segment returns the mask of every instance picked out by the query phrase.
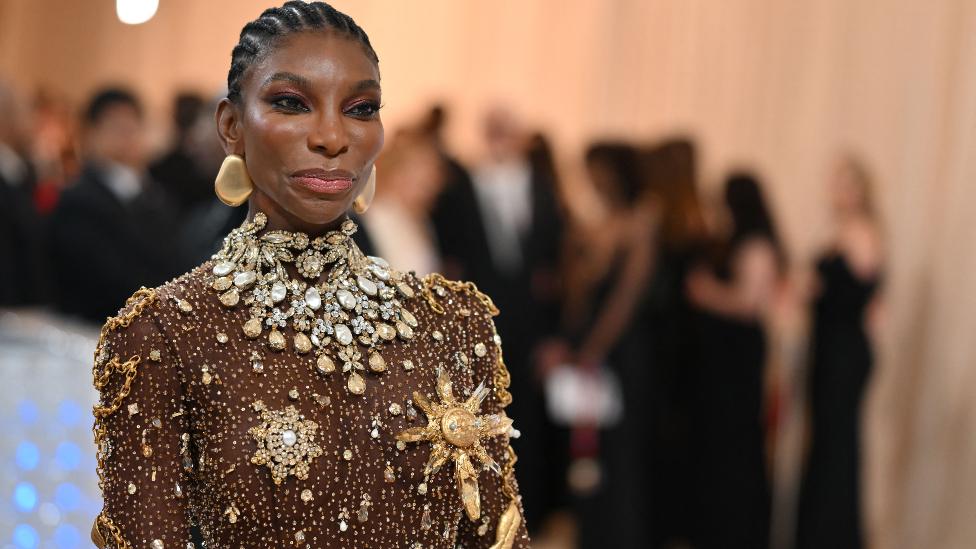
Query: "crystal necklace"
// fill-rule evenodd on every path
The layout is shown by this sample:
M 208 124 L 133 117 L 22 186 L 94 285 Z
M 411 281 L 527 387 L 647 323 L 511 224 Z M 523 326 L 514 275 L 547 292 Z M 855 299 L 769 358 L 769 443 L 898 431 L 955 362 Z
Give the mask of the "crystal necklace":
M 283 351 L 288 345 L 284 332 L 291 326 L 293 351 L 303 355 L 315 351 L 315 369 L 325 375 L 335 372 L 337 360 L 347 377 L 347 389 L 359 396 L 365 392 L 365 381 L 360 373 L 368 370 L 378 374 L 387 370 L 387 364 L 381 353 L 384 345 L 396 339 L 411 340 L 417 324 L 416 318 L 399 299 L 415 296 L 404 274 L 391 269 L 385 260 L 363 254 L 351 238 L 359 227 L 347 218 L 339 229 L 313 239 L 301 232 L 269 231 L 259 235 L 268 220 L 262 212 L 251 219 L 225 237 L 223 248 L 213 256 L 211 288 L 219 293 L 219 300 L 226 308 L 235 308 L 242 303 L 249 308 L 250 315 L 241 328 L 248 339 L 258 339 L 267 329 L 267 344 L 273 351 Z M 301 278 L 292 278 L 284 267 L 292 262 Z M 366 347 L 367 359 L 364 366 L 359 345 Z M 325 277 L 319 276 L 331 265 Z

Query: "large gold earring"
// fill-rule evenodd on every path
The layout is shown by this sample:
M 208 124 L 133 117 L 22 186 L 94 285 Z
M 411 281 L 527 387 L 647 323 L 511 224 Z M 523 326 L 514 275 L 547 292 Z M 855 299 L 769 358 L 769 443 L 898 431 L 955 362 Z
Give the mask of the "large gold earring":
M 232 154 L 226 156 L 215 179 L 215 192 L 217 196 L 223 203 L 233 207 L 239 206 L 245 202 L 253 191 L 254 185 L 247 171 L 244 159 L 238 155 Z
M 356 198 L 353 203 L 353 208 L 356 213 L 361 215 L 365 213 L 373 200 L 376 190 L 376 168 L 375 165 L 372 169 L 366 185 L 361 193 Z

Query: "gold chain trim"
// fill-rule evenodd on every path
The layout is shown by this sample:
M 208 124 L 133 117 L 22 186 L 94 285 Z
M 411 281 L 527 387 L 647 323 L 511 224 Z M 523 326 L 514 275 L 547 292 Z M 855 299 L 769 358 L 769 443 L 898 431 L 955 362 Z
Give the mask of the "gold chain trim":
M 503 358 L 500 350 L 496 362 L 496 367 L 493 373 L 493 383 L 495 393 L 500 403 L 503 408 L 507 407 L 512 401 L 512 396 L 508 388 L 510 385 L 511 377 Z
M 517 461 L 517 456 L 510 444 L 506 446 L 506 450 L 508 457 L 503 467 L 503 483 L 502 488 L 503 494 L 513 501 L 518 497 L 514 487 L 514 466 Z
M 109 404 L 104 405 L 96 404 L 93 408 L 93 412 L 96 418 L 103 418 L 117 411 L 125 397 L 130 393 L 132 383 L 135 377 L 140 357 L 135 355 L 123 362 L 117 357 L 113 357 L 106 363 L 101 372 L 96 367 L 93 372 L 93 384 L 100 395 L 107 385 L 114 373 L 118 372 L 123 374 L 125 379 L 121 388 Z
M 430 306 L 439 314 L 444 314 L 445 311 L 431 291 L 434 286 L 442 286 L 458 292 L 473 296 L 481 302 L 488 310 L 490 316 L 497 316 L 499 311 L 493 302 L 491 298 L 479 290 L 474 282 L 466 281 L 465 282 L 449 280 L 439 273 L 432 273 L 427 275 L 422 279 L 424 296 Z
M 118 356 L 108 358 L 105 345 L 111 332 L 127 327 L 147 308 L 158 301 L 157 291 L 142 287 L 126 300 L 125 308 L 129 310 L 114 317 L 109 318 L 102 327 L 94 355 L 93 384 L 100 396 L 106 388 L 114 373 L 122 373 L 124 380 L 118 392 L 108 404 L 95 404 L 92 409 L 95 420 L 93 427 L 93 436 L 97 453 L 97 470 L 100 488 L 104 482 L 103 474 L 105 457 L 109 451 L 107 437 L 107 427 L 103 420 L 119 409 L 124 399 L 130 393 L 140 360 L 140 356 L 133 356 L 123 362 Z M 93 541 L 100 521 L 112 532 L 118 531 L 109 519 L 100 515 L 92 530 Z M 117 535 L 116 542 L 122 541 L 117 547 L 124 548 L 130 547 Z
M 93 385 L 100 394 L 107 385 L 113 374 L 117 372 L 122 373 L 125 377 L 122 388 L 109 404 L 103 405 L 95 404 L 93 411 L 96 418 L 105 417 L 115 412 L 121 405 L 122 400 L 129 394 L 140 357 L 134 356 L 123 362 L 117 356 L 109 359 L 103 355 L 104 345 L 110 333 L 119 329 L 128 327 L 134 319 L 141 315 L 146 308 L 159 300 L 155 290 L 143 287 L 126 300 L 125 308 L 131 308 L 124 313 L 108 319 L 102 328 L 95 354 L 93 372 Z M 105 364 L 100 369 L 100 364 Z
M 464 282 L 449 280 L 439 273 L 432 273 L 425 276 L 422 280 L 424 297 L 432 309 L 439 314 L 444 314 L 445 310 L 434 294 L 433 288 L 439 286 L 471 296 L 483 304 L 491 316 L 497 316 L 500 312 L 490 297 L 479 290 L 475 283 L 468 281 Z M 502 407 L 507 407 L 512 401 L 512 396 L 508 389 L 511 382 L 511 377 L 503 358 L 500 347 L 493 376 L 494 391 Z
M 96 546 L 100 548 L 107 548 L 106 540 L 100 528 L 104 528 L 111 537 L 116 549 L 131 549 L 131 546 L 124 540 L 118 527 L 106 516 L 103 510 L 96 518 L 93 524 L 91 532 L 91 539 Z

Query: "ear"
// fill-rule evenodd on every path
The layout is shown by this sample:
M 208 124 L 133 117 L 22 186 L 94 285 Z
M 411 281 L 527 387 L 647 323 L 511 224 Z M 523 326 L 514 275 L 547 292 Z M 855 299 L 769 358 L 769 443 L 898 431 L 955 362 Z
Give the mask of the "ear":
M 243 133 L 241 127 L 241 113 L 238 105 L 227 98 L 223 98 L 219 103 L 216 109 L 215 118 L 218 136 L 226 155 L 235 154 L 241 156 L 244 154 L 244 146 Z

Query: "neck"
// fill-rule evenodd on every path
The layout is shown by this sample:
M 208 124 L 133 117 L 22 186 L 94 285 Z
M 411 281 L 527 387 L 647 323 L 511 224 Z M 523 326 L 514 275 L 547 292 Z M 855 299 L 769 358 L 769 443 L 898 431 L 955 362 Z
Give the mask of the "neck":
M 252 220 L 258 212 L 263 212 L 267 218 L 266 229 L 290 232 L 299 232 L 304 233 L 313 238 L 338 229 L 347 216 L 343 214 L 332 220 L 322 223 L 310 223 L 287 211 L 256 187 L 249 201 L 247 220 Z

